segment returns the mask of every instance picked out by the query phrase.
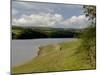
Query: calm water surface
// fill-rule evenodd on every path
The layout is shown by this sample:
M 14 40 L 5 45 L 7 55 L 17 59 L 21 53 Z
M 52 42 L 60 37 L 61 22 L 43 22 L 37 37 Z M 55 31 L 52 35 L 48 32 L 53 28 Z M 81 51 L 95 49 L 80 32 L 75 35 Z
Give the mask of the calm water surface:
M 12 59 L 11 64 L 12 66 L 17 65 L 19 65 L 28 61 L 37 56 L 37 54 L 39 50 L 38 48 L 41 46 L 44 46 L 50 44 L 58 43 L 70 41 L 74 40 L 76 39 L 68 38 L 62 38 L 64 39 L 60 38 L 62 39 L 37 39 L 23 40 L 12 40 L 12 45 L 11 56 L 12 54 L 11 61 Z

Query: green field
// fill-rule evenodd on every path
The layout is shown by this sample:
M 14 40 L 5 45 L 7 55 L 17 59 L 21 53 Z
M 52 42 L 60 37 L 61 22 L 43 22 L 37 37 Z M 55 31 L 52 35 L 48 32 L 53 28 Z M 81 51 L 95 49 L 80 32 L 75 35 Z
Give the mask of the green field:
M 72 70 L 78 70 L 82 69 L 80 70 L 89 69 L 95 69 L 95 66 L 91 66 L 90 61 L 89 63 L 89 59 L 84 59 L 89 56 L 87 56 L 85 51 L 77 52 L 78 48 L 80 44 L 81 40 L 74 40 L 76 41 L 66 42 L 65 42 L 57 44 L 50 45 L 42 47 L 40 47 L 40 50 L 37 57 L 28 62 L 23 64 L 24 65 L 17 66 L 12 68 L 12 74 L 27 73 L 43 72 L 59 71 Z

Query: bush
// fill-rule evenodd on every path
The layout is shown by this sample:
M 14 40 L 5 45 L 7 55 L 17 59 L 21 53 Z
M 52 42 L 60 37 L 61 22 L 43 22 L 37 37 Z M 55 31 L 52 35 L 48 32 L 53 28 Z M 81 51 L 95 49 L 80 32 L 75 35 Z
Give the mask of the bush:
M 91 27 L 86 28 L 84 32 L 82 33 L 80 37 L 82 40 L 81 39 L 81 44 L 79 49 L 81 50 L 79 51 L 85 51 L 87 55 L 87 58 L 92 66 L 95 66 L 96 56 L 96 26 L 94 25 L 89 26 Z

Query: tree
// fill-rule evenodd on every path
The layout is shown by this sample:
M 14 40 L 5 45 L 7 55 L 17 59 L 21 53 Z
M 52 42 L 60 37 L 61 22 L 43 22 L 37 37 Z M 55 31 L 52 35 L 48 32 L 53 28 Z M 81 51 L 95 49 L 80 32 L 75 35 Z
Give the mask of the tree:
M 30 29 L 23 29 L 21 33 L 19 33 L 21 34 L 17 36 L 17 39 L 32 39 L 39 38 L 43 38 L 48 37 L 46 35 L 40 32 Z
M 88 28 L 87 27 L 81 35 L 82 42 L 81 43 L 80 47 L 80 51 L 85 51 L 87 55 L 86 59 L 88 59 L 88 60 L 91 65 L 91 66 L 95 68 L 96 64 L 96 7 L 94 6 L 89 6 L 85 5 L 84 7 L 83 5 L 84 12 L 86 17 L 90 18 L 88 19 L 91 23 L 89 24 L 91 24 Z
M 96 6 L 86 5 L 83 6 L 83 7 L 85 15 L 87 15 L 85 16 L 89 18 L 90 21 L 91 19 L 92 23 L 96 23 Z

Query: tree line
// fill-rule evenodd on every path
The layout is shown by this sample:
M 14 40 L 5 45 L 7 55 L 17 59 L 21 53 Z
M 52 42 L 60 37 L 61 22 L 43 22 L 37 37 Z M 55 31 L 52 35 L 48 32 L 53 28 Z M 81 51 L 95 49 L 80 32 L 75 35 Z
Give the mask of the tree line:
M 19 27 L 12 27 L 12 39 L 30 39 L 43 38 L 74 38 L 78 37 L 78 36 L 81 32 L 79 28 L 79 30 L 77 29 L 66 29 L 60 28 L 62 29 L 58 28 L 59 29 L 55 28 L 47 28 L 49 29 L 45 28 L 40 28 L 42 27 L 38 28 L 39 29 L 32 27 L 34 28 L 29 28 L 25 27 L 27 28 Z

